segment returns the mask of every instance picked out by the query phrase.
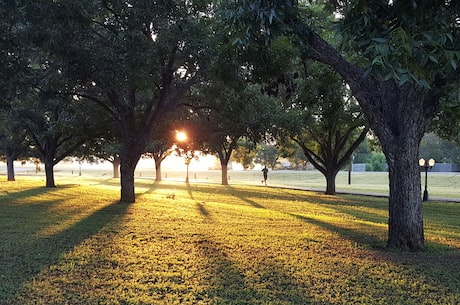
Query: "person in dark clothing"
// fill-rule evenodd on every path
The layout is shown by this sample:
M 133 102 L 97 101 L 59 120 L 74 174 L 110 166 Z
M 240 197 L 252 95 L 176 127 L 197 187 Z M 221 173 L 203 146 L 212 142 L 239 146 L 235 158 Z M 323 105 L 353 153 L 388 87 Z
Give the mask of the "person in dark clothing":
M 263 182 L 266 186 L 267 184 L 268 173 L 268 169 L 266 166 L 262 169 L 263 177 L 262 184 Z

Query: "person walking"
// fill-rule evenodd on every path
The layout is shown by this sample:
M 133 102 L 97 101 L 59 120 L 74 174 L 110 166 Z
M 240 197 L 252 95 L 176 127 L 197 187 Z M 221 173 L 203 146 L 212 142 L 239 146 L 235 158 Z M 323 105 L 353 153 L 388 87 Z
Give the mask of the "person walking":
M 262 169 L 263 177 L 262 184 L 263 182 L 266 186 L 267 184 L 268 173 L 268 169 L 266 166 Z

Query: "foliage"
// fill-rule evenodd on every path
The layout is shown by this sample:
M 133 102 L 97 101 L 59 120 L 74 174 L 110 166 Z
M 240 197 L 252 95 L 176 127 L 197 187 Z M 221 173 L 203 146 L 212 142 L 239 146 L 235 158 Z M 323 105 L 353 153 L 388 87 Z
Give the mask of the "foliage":
M 436 134 L 432 133 L 428 133 L 423 137 L 420 147 L 420 157 L 424 158 L 427 160 L 431 158 L 435 159 L 436 162 L 441 163 L 460 163 L 460 148 L 457 143 L 439 138 Z
M 236 149 L 233 151 L 232 158 L 235 161 L 241 164 L 245 170 L 254 168 L 254 166 L 255 166 L 253 162 L 256 152 L 256 145 L 251 141 L 244 137 L 238 141 L 238 145 Z
M 248 84 L 241 85 L 235 89 L 232 84 L 243 82 L 240 76 L 235 75 L 230 83 L 225 82 L 221 77 L 215 76 L 206 83 L 199 86 L 194 86 L 192 92 L 193 104 L 184 112 L 188 114 L 187 119 L 184 123 L 189 125 L 185 129 L 193 129 L 197 135 L 200 148 L 204 152 L 213 154 L 219 158 L 222 172 L 222 185 L 228 184 L 228 164 L 232 155 L 238 148 L 240 141 L 243 137 L 249 139 L 254 143 L 264 138 L 265 134 L 271 123 L 275 101 L 268 97 L 260 94 L 259 86 Z
M 460 59 L 460 46 L 458 40 L 458 3 L 432 0 L 426 1 L 414 1 L 393 1 L 391 5 L 377 1 L 358 1 L 352 5 L 347 3 L 340 8 L 340 12 L 344 17 L 340 25 L 341 40 L 343 48 L 356 52 L 361 56 L 366 58 L 366 68 L 369 73 L 380 75 L 386 80 L 395 79 L 401 86 L 408 82 L 413 82 L 422 87 L 429 88 L 434 83 L 446 83 L 455 76 Z M 425 13 L 429 11 L 437 12 L 435 16 Z
M 372 152 L 369 159 L 367 160 L 366 165 L 366 171 L 385 171 L 386 169 L 386 161 L 385 157 L 383 153 Z
M 448 94 L 441 100 L 439 112 L 433 121 L 433 125 L 431 130 L 444 139 L 450 140 L 455 142 L 460 145 L 460 126 L 459 122 L 460 118 L 460 87 L 458 81 L 450 84 L 447 90 Z
M 0 120 L 2 123 L 0 126 L 0 158 L 5 157 L 11 157 L 15 160 L 19 157 L 25 157 L 27 152 L 29 151 L 29 141 L 27 137 L 26 132 L 23 126 L 18 123 L 18 118 L 14 116 L 13 112 L 10 110 L 0 110 Z
M 455 216 L 460 212 L 458 204 L 426 203 L 425 215 L 428 251 L 417 254 L 388 251 L 384 249 L 387 199 L 351 196 L 331 197 L 303 191 L 252 186 L 227 187 L 205 184 L 161 183 L 156 185 L 139 183 L 138 187 L 149 189 L 132 205 L 117 205 L 117 188 L 114 180 L 90 180 L 53 189 L 42 188 L 39 181 L 28 179 L 8 184 L 8 192 L 3 191 L 0 196 L 2 235 L 0 272 L 3 276 L 0 300 L 2 304 L 161 304 L 268 304 L 328 304 L 351 303 L 380 304 L 455 304 L 459 302 L 459 264 L 460 228 Z M 175 199 L 167 198 L 173 192 Z
M 57 1 L 28 2 L 24 9 L 28 11 L 30 41 L 45 54 L 43 61 L 55 63 L 53 71 L 58 71 L 68 86 L 64 88 L 51 86 L 50 91 L 62 95 L 75 96 L 88 103 L 105 110 L 106 116 L 110 116 L 115 121 L 120 144 L 121 172 L 121 201 L 135 202 L 134 181 L 133 172 L 140 157 L 152 136 L 156 125 L 175 109 L 189 88 L 200 80 L 201 75 L 206 69 L 210 56 L 214 51 L 209 44 L 212 37 L 210 33 L 211 7 L 205 2 L 200 1 L 178 2 L 138 2 L 134 4 L 116 0 L 103 2 L 87 0 L 75 2 Z
M 277 146 L 272 144 L 272 145 L 265 143 L 259 143 L 256 148 L 256 154 L 254 160 L 254 162 L 268 167 L 272 169 L 275 169 L 280 157 L 280 152 Z
M 366 123 L 356 101 L 340 78 L 328 68 L 320 65 L 310 64 L 309 74 L 294 80 L 298 87 L 293 97 L 283 104 L 277 124 L 281 130 L 281 137 L 288 136 L 294 140 L 303 151 L 309 162 L 325 176 L 327 181 L 326 193 L 331 194 L 335 193 L 334 179 L 338 171 L 348 164 L 353 152 L 364 139 L 367 132 Z

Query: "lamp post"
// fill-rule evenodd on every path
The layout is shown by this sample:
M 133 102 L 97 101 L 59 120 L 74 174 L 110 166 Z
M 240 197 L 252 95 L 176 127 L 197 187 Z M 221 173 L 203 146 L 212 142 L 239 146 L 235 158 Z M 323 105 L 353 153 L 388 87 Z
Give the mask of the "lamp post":
M 429 197 L 427 187 L 427 176 L 428 170 L 432 168 L 434 166 L 435 162 L 435 160 L 431 158 L 432 159 L 426 160 L 422 158 L 420 159 L 419 160 L 419 165 L 425 169 L 425 188 L 423 194 L 423 201 L 428 201 L 429 199 Z
M 189 158 L 188 154 L 185 160 L 186 168 L 186 176 L 185 183 L 189 183 L 189 165 L 191 161 L 191 158 Z

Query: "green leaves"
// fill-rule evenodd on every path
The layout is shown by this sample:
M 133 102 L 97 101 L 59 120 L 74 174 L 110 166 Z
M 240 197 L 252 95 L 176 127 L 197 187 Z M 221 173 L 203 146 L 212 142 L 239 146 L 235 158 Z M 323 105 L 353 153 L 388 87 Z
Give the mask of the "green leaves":
M 342 47 L 368 59 L 366 66 L 367 72 L 386 81 L 393 79 L 401 86 L 408 82 L 413 83 L 423 88 L 429 88 L 440 81 L 458 77 L 456 70 L 460 59 L 459 55 L 460 45 L 456 39 L 459 35 L 459 28 L 455 26 L 457 13 L 453 4 L 431 1 L 426 1 L 414 5 L 406 1 L 396 1 L 392 4 L 386 5 L 373 5 L 361 1 L 353 7 L 347 7 L 345 18 L 341 21 Z M 427 19 L 426 11 L 433 11 L 431 17 Z

